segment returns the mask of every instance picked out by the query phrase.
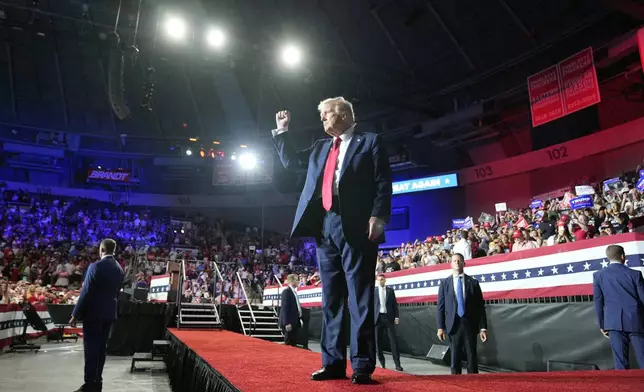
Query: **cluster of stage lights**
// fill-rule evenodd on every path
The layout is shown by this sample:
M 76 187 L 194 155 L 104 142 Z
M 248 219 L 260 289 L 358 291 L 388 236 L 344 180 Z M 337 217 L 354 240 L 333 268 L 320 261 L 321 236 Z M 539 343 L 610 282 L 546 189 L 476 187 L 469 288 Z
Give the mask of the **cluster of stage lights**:
M 168 38 L 178 42 L 186 40 L 190 34 L 189 23 L 184 19 L 177 16 L 171 16 L 166 19 L 164 27 L 165 33 Z M 303 58 L 302 50 L 294 44 L 286 44 L 281 50 L 281 60 L 287 67 L 296 67 L 302 62 Z M 217 49 L 221 49 L 226 45 L 228 41 L 226 33 L 222 29 L 215 27 L 210 27 L 204 32 L 206 43 L 211 47 Z
M 244 151 L 239 154 L 233 152 L 230 157 L 230 160 L 235 162 L 244 170 L 252 170 L 257 168 L 259 161 L 257 155 L 250 151 Z M 224 151 L 211 149 L 207 152 L 202 146 L 199 150 L 199 155 L 202 159 L 208 156 L 213 159 L 217 158 L 221 159 L 225 159 L 225 155 Z M 184 152 L 188 156 L 192 156 L 193 154 L 192 148 L 188 147 Z M 240 148 L 247 149 L 247 145 L 240 145 Z M 189 141 L 193 142 L 197 140 L 192 138 Z M 219 142 L 214 142 L 214 144 L 219 144 Z

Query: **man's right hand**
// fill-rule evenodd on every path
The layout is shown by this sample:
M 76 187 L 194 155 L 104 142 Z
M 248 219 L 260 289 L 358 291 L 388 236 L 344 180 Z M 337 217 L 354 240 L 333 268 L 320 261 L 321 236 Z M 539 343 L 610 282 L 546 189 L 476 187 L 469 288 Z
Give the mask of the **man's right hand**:
M 446 339 L 446 335 L 444 330 L 442 329 L 438 329 L 437 334 L 437 336 L 440 341 L 444 341 Z
M 285 326 L 285 328 L 287 332 L 291 332 L 292 330 L 292 326 L 293 325 L 289 324 Z
M 283 110 L 276 113 L 276 123 L 277 129 L 287 128 L 290 122 L 290 112 L 285 110 Z

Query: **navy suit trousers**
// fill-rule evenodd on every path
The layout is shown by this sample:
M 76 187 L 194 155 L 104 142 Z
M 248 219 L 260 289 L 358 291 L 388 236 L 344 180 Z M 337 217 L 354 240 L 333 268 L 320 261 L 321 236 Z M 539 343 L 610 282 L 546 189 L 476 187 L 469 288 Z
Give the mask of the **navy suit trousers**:
M 112 321 L 83 321 L 83 339 L 85 364 L 84 373 L 84 383 L 101 383 L 103 369 L 106 357 L 106 348 L 112 324 Z
M 374 372 L 376 360 L 374 326 L 374 301 L 375 273 L 378 245 L 368 240 L 365 225 L 364 242 L 352 245 L 347 243 L 338 211 L 334 210 L 323 213 L 322 226 L 322 235 L 317 244 L 317 255 L 322 285 L 322 322 L 321 345 L 323 366 L 336 368 L 341 370 L 346 368 L 347 331 L 344 316 L 348 307 L 350 318 L 350 328 L 349 337 L 351 365 L 355 372 L 370 374 Z
M 629 341 L 633 345 L 635 356 L 640 369 L 644 369 L 644 334 L 637 333 L 633 333 L 611 330 L 609 334 L 610 343 L 613 355 L 615 369 L 622 370 L 631 368 L 629 361 Z

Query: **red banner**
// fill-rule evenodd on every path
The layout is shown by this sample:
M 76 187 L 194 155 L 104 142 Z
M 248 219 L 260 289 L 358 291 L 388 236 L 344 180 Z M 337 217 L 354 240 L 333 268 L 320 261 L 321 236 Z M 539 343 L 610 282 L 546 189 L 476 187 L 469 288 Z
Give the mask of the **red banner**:
M 88 169 L 88 174 L 87 181 L 100 181 L 123 182 L 130 182 L 131 173 L 124 171 L 118 171 L 95 169 Z
M 528 76 L 528 89 L 531 107 L 532 121 L 532 125 L 535 127 L 559 118 L 565 115 L 563 98 L 561 94 L 561 82 L 559 76 L 558 67 L 555 65 L 534 75 Z
M 593 52 L 590 47 L 568 58 L 559 63 L 559 68 L 566 115 L 593 105 L 600 102 L 600 95 L 599 86 L 593 59 Z

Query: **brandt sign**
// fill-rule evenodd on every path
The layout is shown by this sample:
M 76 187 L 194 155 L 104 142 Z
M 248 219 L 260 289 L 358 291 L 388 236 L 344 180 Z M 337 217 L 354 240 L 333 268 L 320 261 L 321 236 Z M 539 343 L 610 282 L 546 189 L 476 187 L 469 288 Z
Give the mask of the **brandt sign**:
M 101 170 L 97 169 L 88 169 L 88 181 L 102 181 L 125 182 L 130 182 L 131 173 L 122 171 Z

